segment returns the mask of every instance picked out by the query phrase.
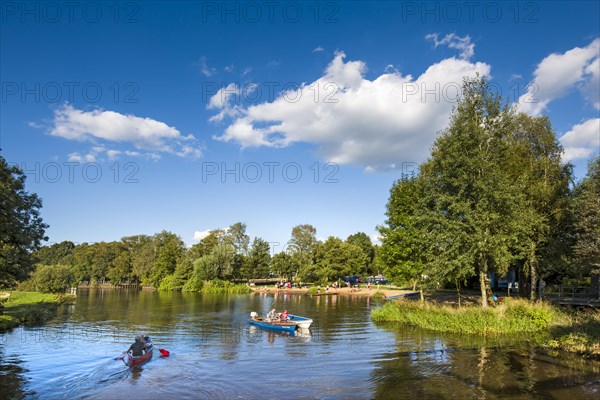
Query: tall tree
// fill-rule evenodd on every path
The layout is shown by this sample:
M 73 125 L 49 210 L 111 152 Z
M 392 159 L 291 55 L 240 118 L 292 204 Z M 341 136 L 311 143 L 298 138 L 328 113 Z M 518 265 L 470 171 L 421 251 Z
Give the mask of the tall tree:
M 271 267 L 274 273 L 279 276 L 284 277 L 290 280 L 298 273 L 299 267 L 294 258 L 287 253 L 282 251 L 282 252 L 275 254 L 272 258 L 271 263 Z
M 316 252 L 315 261 L 316 271 L 319 279 L 326 282 L 329 282 L 345 276 L 362 275 L 366 272 L 366 264 L 367 256 L 360 246 L 343 241 L 336 237 L 330 236 L 324 243 L 318 244 Z
M 366 233 L 362 232 L 356 232 L 358 233 L 349 236 L 346 240 L 347 243 L 356 245 L 360 247 L 363 251 L 366 256 L 365 266 L 364 270 L 368 275 L 373 273 L 371 266 L 373 262 L 375 255 L 375 250 L 372 242 L 370 237 Z
M 587 175 L 579 184 L 576 188 L 573 204 L 573 211 L 575 222 L 575 243 L 574 248 L 575 264 L 581 274 L 586 275 L 593 271 L 600 272 L 600 157 L 597 157 L 589 162 Z
M 529 276 L 532 300 L 536 295 L 536 285 L 540 273 L 545 273 L 539 268 L 544 265 L 547 272 L 553 265 L 555 269 L 564 268 L 562 253 L 568 251 L 568 245 L 564 241 L 564 230 L 568 216 L 569 194 L 569 185 L 572 173 L 570 164 L 563 165 L 561 158 L 563 151 L 547 117 L 532 117 L 524 114 L 514 116 L 514 123 L 511 129 L 511 133 L 507 138 L 510 152 L 505 169 L 513 181 L 513 185 L 521 188 L 523 196 L 518 219 L 521 232 L 516 249 Z
M 231 241 L 234 247 L 237 254 L 246 255 L 248 248 L 250 240 L 249 236 L 246 233 L 246 224 L 238 222 L 229 227 L 227 234 Z
M 269 271 L 271 258 L 269 243 L 260 238 L 255 238 L 250 249 L 248 257 L 248 264 L 251 278 L 265 278 L 269 276 L 270 270 Z
M 42 200 L 35 194 L 28 193 L 25 189 L 26 176 L 17 166 L 8 166 L 4 157 L 0 156 L 0 288 L 13 287 L 18 281 L 26 279 L 33 267 L 31 253 L 40 247 L 42 241 L 46 240 L 45 229 L 49 226 L 44 223 L 39 213 L 42 206 Z
M 390 191 L 390 196 L 386 208 L 386 214 L 387 218 L 384 225 L 378 227 L 381 237 L 382 244 L 377 255 L 384 266 L 384 273 L 386 277 L 397 284 L 404 284 L 409 283 L 415 291 L 426 273 L 427 257 L 427 235 L 419 223 L 419 217 L 420 203 L 423 196 L 419 189 L 419 181 L 416 176 L 405 175 L 395 182 Z
M 314 252 L 318 243 L 316 236 L 316 228 L 309 224 L 295 226 L 292 230 L 292 237 L 289 243 L 289 251 L 299 265 L 301 275 L 306 279 L 314 274 L 308 272 L 311 270 L 313 262 Z
M 162 231 L 154 236 L 154 240 L 157 251 L 156 257 L 150 277 L 150 283 L 157 288 L 164 277 L 173 273 L 174 272 L 178 262 L 183 256 L 185 250 L 185 246 L 182 240 L 176 235 L 170 232 Z
M 474 79 L 465 79 L 462 96 L 452 116 L 450 125 L 435 141 L 429 160 L 421 166 L 421 174 L 425 187 L 426 218 L 433 236 L 431 242 L 439 246 L 437 254 L 441 262 L 450 265 L 454 264 L 456 255 L 460 254 L 462 258 L 461 267 L 471 268 L 479 277 L 483 308 L 488 306 L 489 283 L 487 277 L 490 271 L 504 276 L 515 257 L 512 251 L 519 239 L 519 217 L 520 205 L 523 201 L 522 188 L 515 184 L 507 172 L 509 149 L 508 135 L 512 128 L 513 114 L 492 91 L 486 79 L 478 77 Z

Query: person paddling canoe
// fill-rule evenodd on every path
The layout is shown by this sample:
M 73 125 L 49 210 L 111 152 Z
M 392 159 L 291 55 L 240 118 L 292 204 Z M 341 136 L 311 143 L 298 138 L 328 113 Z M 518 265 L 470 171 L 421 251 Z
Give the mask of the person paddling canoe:
M 139 335 L 135 337 L 135 341 L 130 347 L 128 351 L 129 352 L 130 352 L 132 356 L 137 357 L 141 356 L 145 354 L 145 350 L 146 344 L 141 335 Z

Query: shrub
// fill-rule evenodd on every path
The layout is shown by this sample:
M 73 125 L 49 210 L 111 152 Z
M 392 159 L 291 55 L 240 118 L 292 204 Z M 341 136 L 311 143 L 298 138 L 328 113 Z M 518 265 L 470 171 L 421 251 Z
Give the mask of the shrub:
M 183 287 L 183 291 L 186 292 L 199 292 L 202 290 L 203 286 L 203 281 L 199 279 L 195 276 L 193 276 L 188 280 L 187 280 Z

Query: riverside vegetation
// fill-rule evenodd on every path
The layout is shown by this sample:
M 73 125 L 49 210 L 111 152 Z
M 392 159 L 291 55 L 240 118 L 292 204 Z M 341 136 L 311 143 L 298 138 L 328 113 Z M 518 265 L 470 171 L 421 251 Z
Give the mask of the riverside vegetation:
M 371 312 L 371 318 L 377 322 L 396 322 L 429 330 L 451 333 L 468 334 L 488 336 L 526 333 L 537 334 L 530 336 L 532 340 L 537 339 L 537 343 L 542 346 L 555 349 L 561 349 L 600 359 L 600 312 L 594 310 L 583 312 L 577 312 L 560 309 L 543 301 L 531 302 L 527 300 L 510 298 L 494 307 L 482 308 L 478 306 L 469 306 L 457 307 L 426 302 L 406 301 L 389 302 Z
M 22 324 L 29 326 L 33 326 L 41 324 L 55 316 L 56 310 L 60 304 L 73 301 L 74 297 L 67 295 L 47 294 L 35 292 L 29 292 L 15 291 L 2 298 L 0 321 L 0 333 Z

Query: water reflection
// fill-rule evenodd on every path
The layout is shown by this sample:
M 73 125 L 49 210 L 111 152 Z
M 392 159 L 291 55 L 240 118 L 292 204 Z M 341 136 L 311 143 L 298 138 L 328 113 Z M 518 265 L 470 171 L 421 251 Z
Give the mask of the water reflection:
M 451 335 L 445 336 L 412 328 L 387 325 L 384 329 L 395 334 L 397 342 L 396 349 L 377 362 L 371 379 L 375 384 L 375 398 L 398 398 L 447 399 L 454 398 L 477 399 L 527 399 L 550 398 L 588 399 L 597 398 L 600 391 L 599 363 L 586 361 L 576 356 L 563 354 L 557 359 L 535 347 L 532 342 L 517 338 L 499 337 L 492 338 Z

